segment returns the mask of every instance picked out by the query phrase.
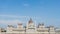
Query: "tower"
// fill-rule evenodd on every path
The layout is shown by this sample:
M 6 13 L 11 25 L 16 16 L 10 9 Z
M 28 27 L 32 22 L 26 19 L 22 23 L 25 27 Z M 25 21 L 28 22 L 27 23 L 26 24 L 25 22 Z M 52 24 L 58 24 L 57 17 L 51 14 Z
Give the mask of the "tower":
M 55 34 L 55 30 L 54 26 L 50 26 L 49 29 L 49 34 Z
M 22 23 L 18 23 L 18 24 L 17 28 L 20 29 L 24 28 L 23 27 Z
M 27 27 L 26 32 L 32 33 L 30 32 L 35 32 L 35 24 L 34 24 L 32 19 L 30 17 L 30 19 L 27 24 Z
M 28 22 L 28 27 L 27 25 L 28 29 L 36 27 L 35 26 L 35 25 L 30 17 L 30 20 Z
M 8 32 L 12 32 L 12 31 L 14 27 L 15 26 L 9 25 L 8 24 L 7 31 Z
M 41 28 L 45 28 L 44 23 L 39 23 L 38 27 Z

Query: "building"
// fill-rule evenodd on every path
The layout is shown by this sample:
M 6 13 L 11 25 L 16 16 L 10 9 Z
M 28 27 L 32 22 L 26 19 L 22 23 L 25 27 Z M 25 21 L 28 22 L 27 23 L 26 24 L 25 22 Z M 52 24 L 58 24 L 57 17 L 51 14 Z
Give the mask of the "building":
M 25 27 L 24 28 L 22 23 L 18 23 L 17 27 L 16 28 L 13 26 L 12 25 L 8 25 L 7 29 L 6 30 L 5 34 L 59 34 L 60 30 L 56 30 L 54 26 L 45 27 L 44 23 L 42 23 L 38 24 L 38 27 L 36 27 L 36 26 L 32 19 L 30 17 L 30 19 Z
M 56 34 L 60 34 L 60 29 L 56 29 Z
M 0 34 L 6 34 L 6 30 L 4 28 L 0 28 Z

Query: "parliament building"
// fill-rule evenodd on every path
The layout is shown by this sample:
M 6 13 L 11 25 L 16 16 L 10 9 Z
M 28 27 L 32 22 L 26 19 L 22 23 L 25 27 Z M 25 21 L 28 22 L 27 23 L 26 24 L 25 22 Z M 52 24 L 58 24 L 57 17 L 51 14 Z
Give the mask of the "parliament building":
M 18 23 L 17 27 L 15 27 L 12 25 L 8 25 L 8 27 L 6 29 L 0 28 L 0 34 L 60 34 L 60 29 L 57 29 L 53 26 L 51 26 L 45 27 L 44 23 L 39 23 L 37 27 L 35 23 L 33 23 L 33 21 L 30 17 L 30 19 L 26 25 L 27 26 L 23 26 L 23 24 L 22 23 Z

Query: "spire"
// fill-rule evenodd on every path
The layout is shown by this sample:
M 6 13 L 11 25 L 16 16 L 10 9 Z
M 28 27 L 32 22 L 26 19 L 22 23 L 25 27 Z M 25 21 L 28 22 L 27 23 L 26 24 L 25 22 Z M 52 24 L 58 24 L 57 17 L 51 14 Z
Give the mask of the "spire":
M 8 25 L 8 27 L 15 27 L 12 25 Z
M 39 22 L 38 27 L 43 26 L 44 26 L 44 23 L 40 23 Z
M 29 23 L 33 23 L 32 18 L 30 18 Z
M 43 26 L 44 26 L 44 23 L 40 24 Z
M 22 25 L 22 23 L 18 23 L 18 25 Z

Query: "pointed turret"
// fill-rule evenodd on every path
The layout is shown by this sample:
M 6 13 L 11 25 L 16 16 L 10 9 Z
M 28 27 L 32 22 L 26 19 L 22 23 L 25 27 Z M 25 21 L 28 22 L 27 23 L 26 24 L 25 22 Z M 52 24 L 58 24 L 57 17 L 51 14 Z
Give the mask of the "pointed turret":
M 41 26 L 44 26 L 44 23 L 40 23 L 42 24 L 39 23 L 40 27 Z
M 33 23 L 32 18 L 30 18 L 29 23 Z
M 44 23 L 39 23 L 38 27 L 40 28 L 44 28 L 44 26 L 45 28 Z
M 27 26 L 27 29 L 29 29 L 33 28 L 34 30 L 35 26 L 35 25 L 32 19 L 30 17 L 30 21 L 29 19 Z
M 23 27 L 22 23 L 18 23 L 17 29 L 18 28 L 23 28 Z

